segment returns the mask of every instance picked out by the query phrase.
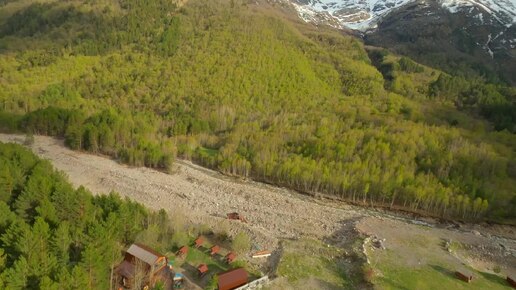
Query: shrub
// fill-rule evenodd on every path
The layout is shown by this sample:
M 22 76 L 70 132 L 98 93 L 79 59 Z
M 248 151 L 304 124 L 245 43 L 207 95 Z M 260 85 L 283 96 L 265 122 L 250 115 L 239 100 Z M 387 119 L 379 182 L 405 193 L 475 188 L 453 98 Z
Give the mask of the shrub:
M 235 237 L 232 242 L 232 247 L 235 252 L 239 253 L 243 253 L 247 251 L 251 248 L 251 241 L 249 237 L 246 233 L 243 232 L 239 232 Z

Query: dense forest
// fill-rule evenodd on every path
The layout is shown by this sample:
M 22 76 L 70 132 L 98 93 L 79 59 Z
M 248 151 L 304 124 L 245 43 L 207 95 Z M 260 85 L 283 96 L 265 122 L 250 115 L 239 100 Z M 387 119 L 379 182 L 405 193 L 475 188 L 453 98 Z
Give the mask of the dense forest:
M 110 269 L 122 260 L 122 250 L 148 230 L 159 226 L 167 234 L 168 218 L 164 212 L 152 213 L 139 204 L 127 200 L 123 200 L 115 194 L 94 197 L 84 188 L 73 189 L 60 172 L 55 171 L 48 161 L 38 159 L 29 151 L 18 145 L 0 143 L 0 289 L 109 289 Z
M 190 244 L 200 234 L 206 235 L 223 242 L 231 242 L 231 250 L 238 252 L 248 249 L 250 245 L 249 237 L 243 232 L 239 232 L 230 241 L 227 227 L 223 226 L 211 228 L 204 224 L 188 223 L 186 217 L 179 211 L 170 210 L 151 211 L 140 204 L 120 197 L 116 192 L 94 196 L 82 186 L 74 189 L 62 172 L 54 170 L 49 161 L 40 159 L 22 145 L 6 144 L 0 142 L 0 289 L 10 290 L 33 289 L 49 290 L 104 289 L 118 289 L 119 277 L 113 274 L 114 269 L 124 258 L 124 251 L 134 242 L 144 244 L 160 252 L 171 256 L 182 246 Z M 250 271 L 254 271 L 245 260 L 237 260 L 230 267 L 244 267 Z M 142 290 L 143 286 L 135 282 L 130 289 Z M 153 290 L 164 289 L 163 284 L 157 282 Z
M 0 2 L 0 128 L 5 131 L 18 131 L 62 137 L 71 148 L 109 155 L 128 164 L 168 169 L 176 157 L 189 159 L 231 175 L 247 177 L 289 187 L 306 193 L 330 195 L 359 204 L 390 207 L 448 218 L 471 219 L 485 218 L 515 222 L 516 216 L 516 89 L 500 83 L 492 84 L 481 78 L 466 78 L 441 72 L 380 49 L 366 48 L 359 40 L 330 29 L 288 20 L 263 2 L 228 0 L 207 1 L 193 0 L 182 6 L 166 0 L 47 1 L 42 3 L 20 0 Z

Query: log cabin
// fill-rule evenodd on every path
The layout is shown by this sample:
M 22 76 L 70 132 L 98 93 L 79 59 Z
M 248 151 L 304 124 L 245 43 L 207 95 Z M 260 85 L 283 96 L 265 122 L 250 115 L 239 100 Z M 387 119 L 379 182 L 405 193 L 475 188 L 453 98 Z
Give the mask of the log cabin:
M 115 272 L 120 278 L 121 285 L 125 288 L 132 288 L 136 278 L 141 281 L 136 281 L 136 282 L 152 287 L 160 278 L 164 274 L 160 272 L 167 267 L 168 260 L 165 256 L 141 244 L 133 244 L 128 249 L 125 254 L 124 260 L 116 267 Z

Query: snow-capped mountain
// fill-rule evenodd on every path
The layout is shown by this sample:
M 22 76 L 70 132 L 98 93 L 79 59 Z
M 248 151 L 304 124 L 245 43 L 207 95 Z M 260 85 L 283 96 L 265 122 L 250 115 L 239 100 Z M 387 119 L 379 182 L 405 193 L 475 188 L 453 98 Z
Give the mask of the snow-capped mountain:
M 478 8 L 485 13 L 489 14 L 503 25 L 509 27 L 516 23 L 516 0 L 289 0 L 293 5 L 301 18 L 308 22 L 313 22 L 318 23 L 325 22 L 340 28 L 346 27 L 352 29 L 363 31 L 376 28 L 378 22 L 387 15 L 394 11 L 411 3 L 418 2 L 422 4 L 429 4 L 437 2 L 451 13 L 457 13 L 467 9 Z

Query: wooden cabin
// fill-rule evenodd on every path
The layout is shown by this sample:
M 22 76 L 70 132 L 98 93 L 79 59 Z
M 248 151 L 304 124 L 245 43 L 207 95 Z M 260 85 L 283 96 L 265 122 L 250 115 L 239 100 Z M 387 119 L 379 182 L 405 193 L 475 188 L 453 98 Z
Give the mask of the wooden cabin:
M 230 264 L 231 263 L 236 259 L 236 254 L 233 252 L 228 253 L 225 257 L 225 259 L 226 263 Z
M 204 241 L 202 237 L 198 237 L 194 242 L 194 246 L 197 248 L 201 247 L 202 246 Z
M 514 288 L 516 289 L 516 274 L 509 274 L 506 279 L 509 285 L 510 285 Z
M 188 247 L 186 246 L 184 246 L 180 248 L 177 253 L 177 256 L 182 257 L 186 256 L 188 253 Z
M 200 264 L 197 268 L 199 276 L 202 277 L 209 271 L 207 270 L 209 270 L 207 265 L 205 264 Z
M 232 212 L 227 214 L 227 218 L 231 220 L 239 220 L 243 222 L 247 222 L 245 218 L 240 214 L 236 212 Z
M 220 251 L 220 247 L 217 245 L 215 245 L 211 247 L 210 250 L 210 254 L 211 256 L 215 255 Z
M 252 253 L 252 258 L 260 258 L 267 257 L 271 256 L 272 253 L 270 251 L 266 250 L 262 251 L 260 251 L 253 254 Z
M 473 273 L 470 271 L 463 269 L 455 271 L 455 274 L 458 278 L 468 283 L 472 281 L 474 277 Z
M 248 283 L 248 274 L 245 269 L 241 268 L 237 268 L 218 274 L 218 290 L 229 290 L 237 288 L 242 286 Z
M 144 284 L 152 286 L 154 285 L 156 281 L 160 279 L 161 272 L 167 265 L 168 261 L 166 257 L 150 248 L 140 244 L 132 244 L 125 254 L 124 260 L 116 267 L 115 272 L 119 277 L 123 287 L 127 288 L 131 288 L 132 286 L 133 279 L 138 272 L 143 273 L 145 282 Z

